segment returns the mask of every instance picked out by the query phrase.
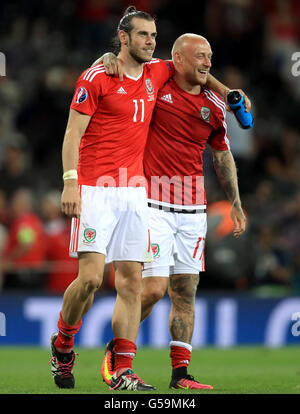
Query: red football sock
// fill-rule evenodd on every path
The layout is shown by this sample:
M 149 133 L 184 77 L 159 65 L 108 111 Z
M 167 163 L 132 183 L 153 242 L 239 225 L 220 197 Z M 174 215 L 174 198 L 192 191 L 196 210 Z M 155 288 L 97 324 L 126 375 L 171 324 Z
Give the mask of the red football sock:
M 191 357 L 191 352 L 192 348 L 190 344 L 188 344 L 178 341 L 171 341 L 170 344 L 170 355 L 171 359 L 172 367 L 173 370 L 180 367 L 188 367 Z
M 59 330 L 57 338 L 54 344 L 54 345 L 57 350 L 58 351 L 62 353 L 68 353 L 72 351 L 74 342 L 74 336 L 79 330 L 82 323 L 81 319 L 75 326 L 69 325 L 63 321 L 61 311 L 57 325 Z
M 114 338 L 114 342 L 115 364 L 115 370 L 118 374 L 119 371 L 123 372 L 128 369 L 132 369 L 132 362 L 133 358 L 136 354 L 136 350 L 137 348 L 135 343 L 127 339 L 123 338 Z

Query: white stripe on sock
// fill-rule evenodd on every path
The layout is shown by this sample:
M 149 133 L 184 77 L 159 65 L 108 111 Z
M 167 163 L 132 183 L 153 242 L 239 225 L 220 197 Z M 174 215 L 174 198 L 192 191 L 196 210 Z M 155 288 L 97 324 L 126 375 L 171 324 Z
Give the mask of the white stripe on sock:
M 125 352 L 116 352 L 117 355 L 125 355 L 133 357 L 131 358 L 135 357 L 136 354 L 135 353 L 127 352 L 129 353 Z
M 179 341 L 170 341 L 169 345 L 170 347 L 172 346 L 176 346 L 183 347 L 190 351 L 191 353 L 192 351 L 192 346 L 190 344 Z

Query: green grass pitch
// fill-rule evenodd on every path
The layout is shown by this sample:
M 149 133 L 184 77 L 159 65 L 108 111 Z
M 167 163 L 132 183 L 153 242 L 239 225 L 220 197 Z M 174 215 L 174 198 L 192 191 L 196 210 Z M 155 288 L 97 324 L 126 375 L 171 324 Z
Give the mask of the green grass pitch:
M 290 346 L 278 349 L 271 349 L 260 347 L 240 347 L 228 349 L 206 348 L 193 350 L 189 372 L 200 382 L 214 386 L 214 390 L 210 391 L 194 390 L 195 393 L 208 394 L 300 394 L 300 347 Z M 75 390 L 60 390 L 54 385 L 48 364 L 51 355 L 47 349 L 28 347 L 0 347 L 0 394 L 114 394 L 100 378 L 100 367 L 103 355 L 103 349 L 94 349 L 78 348 L 74 350 L 79 353 L 74 371 L 76 382 Z M 144 347 L 138 349 L 138 353 L 134 361 L 133 368 L 146 382 L 156 386 L 157 390 L 150 394 L 191 394 L 193 391 L 177 390 L 169 390 L 170 370 L 169 349 L 153 349 Z M 130 392 L 122 391 L 122 394 Z

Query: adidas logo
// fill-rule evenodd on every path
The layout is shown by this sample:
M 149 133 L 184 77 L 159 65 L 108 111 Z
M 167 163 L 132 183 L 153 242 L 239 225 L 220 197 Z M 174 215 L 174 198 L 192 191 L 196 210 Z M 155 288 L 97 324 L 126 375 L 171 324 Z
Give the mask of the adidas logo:
M 124 89 L 123 87 L 120 87 L 117 92 L 119 94 L 127 94 L 127 93 Z
M 165 101 L 169 103 L 173 103 L 172 97 L 171 94 L 167 94 L 167 95 L 162 96 L 160 99 Z

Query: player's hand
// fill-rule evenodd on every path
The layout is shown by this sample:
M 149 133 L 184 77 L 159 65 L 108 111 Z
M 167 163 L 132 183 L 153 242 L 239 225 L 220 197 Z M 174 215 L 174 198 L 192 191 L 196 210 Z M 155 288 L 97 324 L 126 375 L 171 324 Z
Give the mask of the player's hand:
M 231 217 L 233 221 L 234 225 L 233 235 L 236 238 L 240 237 L 244 232 L 246 228 L 246 218 L 240 203 L 235 203 L 232 205 L 231 212 Z
M 242 95 L 243 96 L 246 110 L 246 112 L 250 112 L 251 108 L 251 101 L 245 93 L 241 89 L 237 89 Z M 230 112 L 232 112 L 232 111 L 228 104 L 227 97 L 228 93 L 232 90 L 229 89 L 226 89 L 224 93 L 224 100 L 226 105 L 226 109 Z
M 100 57 L 99 59 L 94 62 L 92 66 L 94 66 L 100 63 L 103 63 L 107 75 L 114 75 L 119 76 L 121 82 L 122 81 L 123 81 L 124 72 L 123 67 L 123 63 L 117 56 L 112 53 L 109 52 Z
M 79 193 L 78 188 L 77 180 L 66 180 L 64 186 L 61 199 L 61 211 L 69 217 L 72 217 L 79 218 L 81 211 L 81 198 Z

